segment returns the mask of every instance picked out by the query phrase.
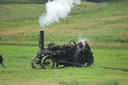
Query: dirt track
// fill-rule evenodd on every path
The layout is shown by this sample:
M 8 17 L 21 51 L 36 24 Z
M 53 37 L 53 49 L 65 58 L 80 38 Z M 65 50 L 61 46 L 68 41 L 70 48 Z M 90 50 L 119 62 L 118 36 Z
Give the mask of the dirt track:
M 118 70 L 126 72 L 128 72 L 128 68 L 116 68 L 108 67 L 104 67 L 104 69 L 109 69 Z

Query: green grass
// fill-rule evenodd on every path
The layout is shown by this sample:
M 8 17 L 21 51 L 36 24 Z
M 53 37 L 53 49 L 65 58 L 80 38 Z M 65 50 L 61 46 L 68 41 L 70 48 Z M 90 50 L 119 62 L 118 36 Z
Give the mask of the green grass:
M 54 23 L 50 26 L 45 29 L 45 47 L 47 47 L 47 43 L 54 42 L 58 44 L 63 44 L 69 41 L 69 40 L 73 40 L 77 42 L 81 38 L 86 38 L 88 39 L 95 57 L 95 63 L 91 67 L 87 68 L 83 67 L 79 68 L 77 67 L 73 67 L 57 68 L 49 70 L 45 70 L 41 69 L 37 70 L 32 69 L 31 64 L 30 64 L 32 56 L 36 55 L 37 51 L 39 50 L 38 46 L 39 32 L 41 29 L 38 19 L 39 17 L 45 9 L 45 4 L 5 4 L 0 5 L 0 51 L 4 56 L 4 63 L 7 69 L 3 69 L 0 64 L 0 85 L 58 85 L 127 85 L 128 77 L 128 72 L 124 72 L 119 70 L 105 69 L 103 67 L 124 68 L 128 68 L 128 63 L 127 65 L 128 59 L 128 23 L 128 0 L 114 0 L 110 2 L 97 3 L 87 2 L 83 1 L 80 6 L 76 6 L 72 11 L 69 16 L 65 19 L 61 19 L 59 23 Z
M 104 68 L 104 67 L 123 68 L 128 68 L 127 61 L 128 59 L 127 54 L 128 56 L 127 50 L 119 50 L 101 49 L 92 49 L 94 53 L 95 58 L 95 62 L 92 66 L 88 68 L 84 67 L 72 67 L 58 68 L 48 70 L 44 70 L 42 69 L 36 70 L 32 69 L 31 64 L 30 64 L 32 56 L 34 56 L 38 50 L 38 48 L 37 47 L 29 46 L 14 46 L 0 45 L 0 51 L 3 55 L 4 53 L 4 62 L 6 69 L 5 69 L 0 66 L 0 81 L 1 85 L 17 85 L 20 81 L 20 85 L 34 85 L 38 84 L 49 85 L 49 84 L 56 85 L 102 85 L 106 85 L 107 81 L 110 84 L 116 82 L 120 84 L 118 85 L 127 85 L 127 81 L 128 73 L 119 70 L 105 69 Z

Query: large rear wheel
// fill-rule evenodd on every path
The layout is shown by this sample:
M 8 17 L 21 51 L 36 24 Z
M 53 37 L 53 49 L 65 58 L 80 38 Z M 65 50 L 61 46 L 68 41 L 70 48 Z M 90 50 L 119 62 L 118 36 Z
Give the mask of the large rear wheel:
M 91 66 L 92 62 L 93 64 L 92 60 L 93 62 L 93 57 L 91 53 L 92 52 L 87 51 L 89 50 L 83 49 L 78 49 L 76 52 L 75 56 L 74 54 L 73 62 L 77 64 L 74 66 L 87 66 L 85 67 Z
M 55 61 L 53 57 L 49 56 L 44 56 L 41 61 L 41 67 L 45 69 L 51 69 L 55 67 Z

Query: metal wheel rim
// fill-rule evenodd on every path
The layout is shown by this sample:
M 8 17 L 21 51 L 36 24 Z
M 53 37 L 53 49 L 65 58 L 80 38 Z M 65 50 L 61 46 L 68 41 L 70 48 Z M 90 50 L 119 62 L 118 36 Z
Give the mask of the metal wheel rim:
M 81 64 L 86 64 L 85 59 L 84 61 L 85 57 L 84 55 L 81 51 L 78 55 L 78 63 Z M 81 59 L 82 61 L 83 62 L 80 61 Z
M 87 55 L 82 52 L 83 51 L 81 51 L 78 56 L 78 62 L 80 64 L 82 64 L 82 66 L 88 66 L 90 64 L 87 60 L 88 60 L 87 57 L 91 55 Z M 85 61 L 84 58 L 85 56 L 83 55 L 86 55 L 86 59 Z M 79 60 L 82 60 L 81 63 Z
M 32 68 L 36 69 L 40 69 L 41 67 L 41 65 L 36 63 L 37 60 L 39 60 L 35 55 L 32 59 Z
M 48 57 L 50 56 L 45 56 L 42 60 L 42 64 L 41 62 L 42 68 L 47 69 L 52 69 L 54 67 L 55 63 L 53 59 L 54 58 Z

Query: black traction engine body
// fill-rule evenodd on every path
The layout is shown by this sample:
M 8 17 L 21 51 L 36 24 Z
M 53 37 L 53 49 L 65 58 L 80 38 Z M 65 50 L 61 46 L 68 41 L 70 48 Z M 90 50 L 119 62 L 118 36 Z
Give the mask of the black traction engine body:
M 47 69 L 51 68 L 50 69 L 55 67 L 59 67 L 59 65 L 68 66 L 90 66 L 94 61 L 94 59 L 92 51 L 89 50 L 85 48 L 79 48 L 74 41 L 70 41 L 66 44 L 62 45 L 57 45 L 53 43 L 48 44 L 48 48 L 44 48 L 44 40 L 42 39 L 45 39 L 41 36 L 44 36 L 43 32 L 40 32 L 41 37 L 40 44 L 40 49 L 37 53 L 37 55 L 32 58 L 32 67 L 35 68 L 42 68 Z

